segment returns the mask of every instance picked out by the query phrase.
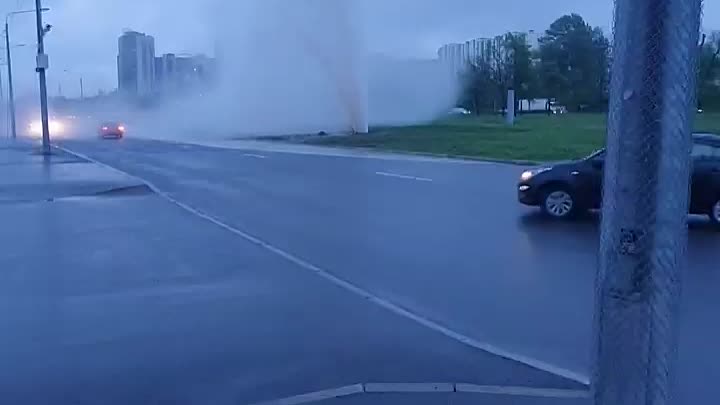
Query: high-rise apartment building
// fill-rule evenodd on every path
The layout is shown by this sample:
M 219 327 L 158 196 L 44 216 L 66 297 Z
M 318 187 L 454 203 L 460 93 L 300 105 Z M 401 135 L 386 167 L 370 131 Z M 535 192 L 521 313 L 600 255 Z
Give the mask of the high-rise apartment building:
M 126 31 L 120 37 L 118 41 L 118 54 L 117 58 L 118 76 L 118 89 L 120 93 L 131 96 L 143 97 L 151 95 L 155 89 L 155 79 L 156 75 L 155 62 L 155 46 L 153 37 L 145 34 L 133 31 Z

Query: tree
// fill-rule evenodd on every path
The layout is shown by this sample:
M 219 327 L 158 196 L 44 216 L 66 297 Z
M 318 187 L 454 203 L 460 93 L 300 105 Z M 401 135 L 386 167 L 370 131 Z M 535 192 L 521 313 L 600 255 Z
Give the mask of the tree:
M 495 83 L 495 74 L 489 62 L 481 59 L 469 65 L 462 78 L 464 91 L 462 95 L 461 105 L 478 116 L 480 113 L 494 110 L 496 102 L 497 83 Z
M 707 41 L 707 37 L 703 35 L 703 39 L 700 45 L 700 51 L 698 69 L 698 102 L 700 107 L 706 109 L 720 109 L 720 36 L 713 41 Z
M 553 22 L 540 41 L 540 73 L 543 90 L 548 97 L 553 98 L 571 110 L 578 110 L 603 108 L 607 99 L 610 53 L 610 43 L 599 28 L 594 29 L 578 14 L 571 14 L 562 17 Z
M 518 99 L 527 99 L 536 97 L 533 93 L 537 86 L 535 84 L 536 77 L 533 70 L 530 46 L 525 35 L 509 33 L 505 35 L 504 46 L 507 57 L 505 62 L 510 68 L 510 87 L 515 90 Z
M 534 97 L 537 91 L 536 75 L 533 69 L 530 47 L 524 34 L 507 33 L 492 40 L 485 54 L 469 64 L 463 76 L 464 82 L 463 106 L 477 114 L 483 111 L 496 111 L 504 107 L 506 103 L 508 89 L 514 89 L 518 99 Z

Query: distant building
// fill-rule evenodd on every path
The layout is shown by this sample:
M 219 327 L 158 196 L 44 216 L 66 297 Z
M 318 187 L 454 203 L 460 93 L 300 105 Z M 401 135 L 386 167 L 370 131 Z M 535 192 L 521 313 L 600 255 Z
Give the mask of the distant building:
M 493 38 L 479 38 L 467 41 L 464 43 L 455 43 L 442 46 L 438 51 L 438 58 L 446 67 L 450 71 L 456 74 L 461 73 L 471 64 L 481 61 L 492 63 L 499 52 L 503 52 L 502 44 L 505 37 L 504 34 Z M 539 41 L 540 35 L 533 31 L 526 32 L 513 32 L 512 34 L 523 37 L 531 50 L 535 50 L 539 49 Z
M 155 83 L 156 71 L 155 64 L 156 60 L 155 55 L 154 37 L 133 31 L 127 31 L 122 34 L 118 40 L 118 54 L 117 58 L 118 76 L 118 89 L 121 94 L 138 97 L 145 97 L 151 95 L 155 90 Z
M 539 51 L 540 47 L 540 38 L 541 38 L 543 34 L 542 32 L 538 32 L 534 30 L 530 30 L 526 33 L 523 33 L 526 35 L 526 39 L 527 43 L 531 50 L 532 51 Z
M 158 86 L 163 92 L 181 91 L 190 89 L 197 86 L 207 85 L 215 76 L 215 70 L 216 62 L 214 58 L 210 58 L 203 55 L 196 55 L 190 56 L 170 54 L 165 54 L 156 59 L 155 75 Z
M 716 44 L 720 43 L 720 30 L 705 30 L 702 34 L 706 36 L 706 43 L 715 44 Z

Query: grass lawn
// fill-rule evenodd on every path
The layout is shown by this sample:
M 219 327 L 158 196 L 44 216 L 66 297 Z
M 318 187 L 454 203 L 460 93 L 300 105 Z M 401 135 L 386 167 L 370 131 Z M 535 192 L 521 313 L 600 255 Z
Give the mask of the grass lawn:
M 313 144 L 370 148 L 381 150 L 419 152 L 458 156 L 470 156 L 484 158 L 509 160 L 548 161 L 582 157 L 603 146 L 605 141 L 606 117 L 602 114 L 569 114 L 560 116 L 533 115 L 521 116 L 514 127 L 505 126 L 501 117 L 462 117 L 439 121 L 424 125 L 372 128 L 369 134 L 346 137 L 315 138 L 305 141 Z M 696 131 L 715 132 L 720 134 L 720 113 L 706 113 L 698 116 L 695 127 Z

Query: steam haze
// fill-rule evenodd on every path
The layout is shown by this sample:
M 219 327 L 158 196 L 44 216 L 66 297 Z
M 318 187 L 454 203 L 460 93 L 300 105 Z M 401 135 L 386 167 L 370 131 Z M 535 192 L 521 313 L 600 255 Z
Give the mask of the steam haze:
M 102 114 L 138 122 L 149 136 L 225 136 L 270 133 L 361 130 L 366 124 L 418 122 L 431 119 L 450 108 L 457 95 L 457 87 L 439 67 L 429 62 L 441 44 L 497 35 L 507 31 L 544 30 L 554 19 L 565 13 L 578 12 L 591 24 L 610 30 L 612 2 L 604 0 L 550 1 L 508 0 L 502 3 L 478 0 L 243 0 L 236 1 L 164 0 L 43 0 L 50 9 L 44 19 L 55 26 L 47 38 L 47 51 L 50 55 L 49 92 L 52 97 L 62 90 L 64 95 L 77 98 L 79 76 L 84 78 L 86 94 L 117 88 L 116 64 L 117 38 L 125 27 L 155 36 L 156 53 L 203 53 L 218 56 L 221 61 L 216 89 L 191 98 L 176 99 L 151 112 L 136 112 L 115 104 Z M 36 77 L 33 67 L 33 46 L 13 50 L 17 98 L 36 105 Z M 30 15 L 14 16 L 10 24 L 14 43 L 34 44 L 34 21 Z M 720 29 L 720 6 L 707 1 L 704 26 Z M 32 0 L 4 0 L 0 12 L 34 7 Z

